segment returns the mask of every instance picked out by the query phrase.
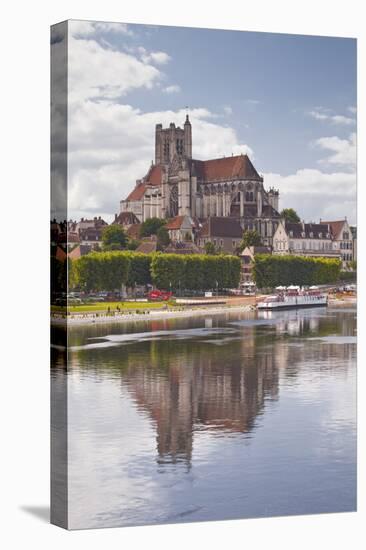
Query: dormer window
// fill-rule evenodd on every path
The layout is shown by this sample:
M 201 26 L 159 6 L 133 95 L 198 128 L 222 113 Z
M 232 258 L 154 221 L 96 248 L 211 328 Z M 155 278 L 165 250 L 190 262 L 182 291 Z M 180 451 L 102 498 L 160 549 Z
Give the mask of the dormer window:
M 328 238 L 330 238 L 330 233 L 327 233 L 326 236 Z
M 313 238 L 314 235 L 313 232 L 310 232 L 309 236 L 310 234 L 310 238 Z
M 322 232 L 319 232 L 319 238 L 322 238 L 323 236 Z
M 301 232 L 301 237 L 304 238 L 305 238 L 305 232 Z
M 289 232 L 289 236 L 292 237 L 293 237 L 293 232 L 291 229 Z

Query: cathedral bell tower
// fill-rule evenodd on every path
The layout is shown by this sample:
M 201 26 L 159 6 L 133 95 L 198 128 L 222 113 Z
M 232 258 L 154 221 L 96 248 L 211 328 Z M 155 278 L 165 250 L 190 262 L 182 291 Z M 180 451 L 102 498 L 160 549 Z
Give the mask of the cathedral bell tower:
M 169 128 L 164 128 L 163 130 L 162 124 L 157 124 L 155 128 L 155 165 L 165 164 L 166 165 L 171 163 L 173 159 L 177 156 L 181 158 L 192 158 L 192 130 L 188 115 L 187 113 L 183 129 L 178 126 L 177 128 L 174 123 L 170 123 Z

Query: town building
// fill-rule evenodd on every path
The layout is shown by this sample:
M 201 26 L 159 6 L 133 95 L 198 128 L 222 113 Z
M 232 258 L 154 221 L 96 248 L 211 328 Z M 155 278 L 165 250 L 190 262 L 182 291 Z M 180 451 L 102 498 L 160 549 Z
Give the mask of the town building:
M 357 227 L 355 226 L 350 226 L 350 227 L 352 234 L 352 247 L 353 261 L 357 262 Z
M 344 268 L 346 268 L 350 262 L 352 262 L 354 258 L 353 251 L 353 235 L 350 227 L 346 219 L 342 220 L 333 221 L 329 221 L 321 222 L 329 225 L 331 229 L 333 244 L 334 249 L 338 251 L 340 255 L 342 262 Z
M 177 216 L 169 220 L 164 226 L 168 232 L 170 238 L 173 242 L 194 241 L 197 233 L 200 227 L 199 221 L 188 216 Z
M 126 230 L 130 228 L 131 226 L 136 225 L 140 223 L 139 220 L 133 212 L 120 212 L 119 214 L 115 214 L 115 218 L 113 222 L 113 224 L 121 225 Z
M 207 243 L 212 243 L 215 247 L 218 250 L 229 253 L 235 253 L 242 239 L 243 231 L 239 219 L 228 217 L 208 217 L 202 224 L 197 234 L 197 238 L 196 242 L 199 247 L 203 249 Z
M 157 239 L 155 235 L 151 235 L 151 236 L 143 238 L 141 242 L 137 248 L 136 247 L 136 252 L 147 254 L 153 253 L 157 251 Z
M 81 218 L 80 222 L 69 221 L 68 224 L 69 230 L 69 234 L 74 235 L 76 240 L 74 241 L 83 245 L 87 245 L 93 248 L 97 248 L 101 245 L 102 239 L 102 233 L 104 228 L 108 226 L 108 223 L 103 220 L 100 215 L 91 219 Z
M 168 219 L 184 216 L 205 220 L 212 217 L 221 218 L 231 218 L 237 220 L 242 229 L 256 229 L 260 235 L 264 244 L 268 245 L 272 244 L 272 238 L 280 219 L 278 209 L 279 193 L 276 189 L 264 190 L 263 180 L 254 167 L 248 156 L 244 154 L 207 160 L 200 160 L 192 158 L 192 127 L 187 114 L 183 129 L 171 123 L 169 128 L 163 128 L 161 124 L 157 124 L 155 130 L 155 161 L 151 165 L 145 177 L 137 181 L 135 187 L 126 199 L 122 200 L 120 205 L 121 213 L 129 212 L 134 214 L 140 222 L 153 217 Z
M 341 258 L 340 250 L 334 244 L 330 224 L 325 222 L 317 224 L 300 222 L 299 223 L 287 222 L 282 219 L 273 236 L 273 254 L 292 254 L 315 257 Z
M 270 247 L 258 246 L 251 246 L 245 248 L 239 255 L 241 262 L 241 277 L 240 282 L 242 286 L 244 283 L 253 282 L 253 273 L 252 273 L 255 260 L 255 255 L 260 254 L 271 254 L 272 252 Z

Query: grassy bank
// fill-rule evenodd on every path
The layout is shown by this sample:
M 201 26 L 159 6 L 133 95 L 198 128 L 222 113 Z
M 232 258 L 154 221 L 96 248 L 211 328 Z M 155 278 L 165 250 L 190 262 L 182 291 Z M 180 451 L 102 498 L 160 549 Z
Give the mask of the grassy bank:
M 69 305 L 67 308 L 68 313 L 86 313 L 116 311 L 118 306 L 121 311 L 136 311 L 165 309 L 167 304 L 170 308 L 174 304 L 171 302 L 95 302 L 90 304 L 85 304 Z M 64 313 L 65 308 L 60 306 L 51 306 L 51 311 L 54 313 Z

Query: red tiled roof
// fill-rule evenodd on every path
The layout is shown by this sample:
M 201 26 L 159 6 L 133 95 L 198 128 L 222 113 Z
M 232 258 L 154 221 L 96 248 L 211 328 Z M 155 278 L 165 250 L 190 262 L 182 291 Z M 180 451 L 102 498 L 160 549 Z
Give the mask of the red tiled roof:
M 68 257 L 73 260 L 79 259 L 82 256 L 89 253 L 92 250 L 90 246 L 86 245 L 80 245 L 76 247 L 70 252 L 69 251 Z
M 128 196 L 126 200 L 131 201 L 136 201 L 141 200 L 145 192 L 146 188 L 146 184 L 142 183 L 140 183 L 134 188 Z
M 152 165 L 150 168 L 148 173 L 144 179 L 144 181 L 150 184 L 151 185 L 155 185 L 157 186 L 161 184 L 162 180 L 162 167 L 159 165 Z
M 137 224 L 134 224 L 130 226 L 127 230 L 127 236 L 133 239 L 138 239 L 140 236 L 141 223 Z
M 241 178 L 258 180 L 262 180 L 247 155 L 236 155 L 238 156 L 226 157 L 204 161 L 196 160 L 192 160 L 191 165 L 195 171 L 199 179 L 204 182 L 235 179 L 236 178 Z
M 329 221 L 324 221 L 322 220 L 321 224 L 329 224 L 333 235 L 333 237 L 335 237 L 339 234 L 342 229 L 345 222 L 345 220 Z
M 161 185 L 162 179 L 162 167 L 159 165 L 151 165 L 151 166 L 147 174 L 140 183 L 136 185 L 136 186 L 131 192 L 128 196 L 126 200 L 131 201 L 136 201 L 141 200 L 143 196 L 148 185 L 157 186 Z
M 151 253 L 156 252 L 157 248 L 157 244 L 156 240 L 152 241 L 145 241 L 143 242 L 137 247 L 136 252 L 139 252 L 147 254 Z
M 180 229 L 181 226 L 183 222 L 185 216 L 176 216 L 176 217 L 169 220 L 165 227 L 167 230 L 171 230 Z

